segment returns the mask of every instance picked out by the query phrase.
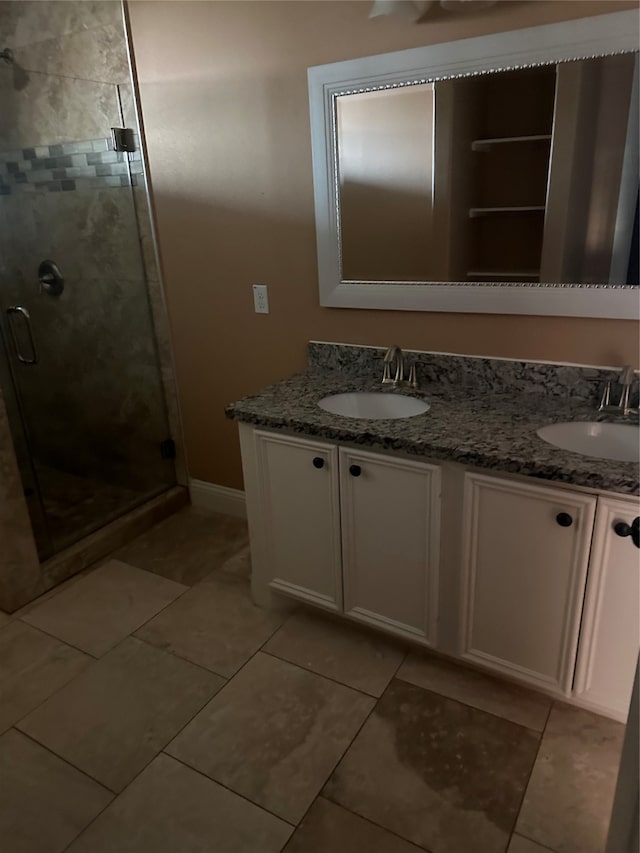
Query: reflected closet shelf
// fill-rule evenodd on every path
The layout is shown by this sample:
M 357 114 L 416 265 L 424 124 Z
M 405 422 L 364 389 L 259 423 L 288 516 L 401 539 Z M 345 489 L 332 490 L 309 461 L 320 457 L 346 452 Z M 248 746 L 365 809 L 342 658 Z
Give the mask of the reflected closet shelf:
M 469 218 L 477 218 L 482 216 L 519 213 L 538 212 L 545 212 L 545 205 L 535 205 L 533 206 L 516 206 L 494 207 L 475 207 L 469 209 Z
M 467 279 L 476 280 L 484 279 L 493 280 L 498 280 L 505 279 L 517 281 L 535 280 L 539 278 L 539 270 L 530 270 L 488 271 L 471 270 L 466 273 Z
M 539 135 L 530 135 L 506 137 L 476 139 L 471 142 L 471 149 L 474 151 L 487 151 L 497 145 L 504 144 L 540 142 L 551 142 L 551 134 L 541 134 Z

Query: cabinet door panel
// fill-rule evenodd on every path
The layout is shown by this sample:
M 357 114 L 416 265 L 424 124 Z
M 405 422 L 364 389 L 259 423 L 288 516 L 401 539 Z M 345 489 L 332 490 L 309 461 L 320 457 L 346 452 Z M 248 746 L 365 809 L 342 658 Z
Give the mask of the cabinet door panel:
M 596 500 L 592 497 L 567 491 L 470 474 L 466 476 L 464 534 L 465 538 L 462 655 L 466 658 L 543 687 L 567 693 L 571 688 L 589 548 Z M 561 512 L 571 516 L 570 526 L 561 526 L 556 518 Z
M 342 600 L 340 557 L 340 530 L 338 484 L 338 451 L 332 445 L 256 431 L 255 435 L 263 517 L 262 521 L 263 539 L 271 588 L 332 610 L 341 610 Z
M 360 451 L 340 449 L 343 547 L 343 581 L 346 612 L 354 618 L 431 643 L 435 643 L 435 626 L 437 610 L 437 588 L 440 474 L 438 467 Z M 351 473 L 352 465 L 360 469 L 358 477 Z
M 624 722 L 628 712 L 640 640 L 640 552 L 630 537 L 621 537 L 614 532 L 614 524 L 625 521 L 629 526 L 640 513 L 640 505 L 608 498 L 599 498 L 591 554 L 576 673 L 575 696 L 602 713 L 612 714 Z

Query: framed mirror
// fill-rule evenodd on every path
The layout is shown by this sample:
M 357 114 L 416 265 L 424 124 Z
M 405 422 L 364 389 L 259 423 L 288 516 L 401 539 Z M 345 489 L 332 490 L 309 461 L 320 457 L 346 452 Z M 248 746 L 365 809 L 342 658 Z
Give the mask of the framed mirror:
M 308 70 L 320 295 L 321 305 L 338 307 L 639 318 L 638 241 L 639 134 L 638 125 L 638 12 L 622 12 L 314 67 Z

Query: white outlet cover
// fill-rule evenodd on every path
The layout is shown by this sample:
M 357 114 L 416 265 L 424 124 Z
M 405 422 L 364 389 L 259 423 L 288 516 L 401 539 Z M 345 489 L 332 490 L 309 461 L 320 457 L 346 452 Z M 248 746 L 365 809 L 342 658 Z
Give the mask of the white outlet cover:
M 256 313 L 268 314 L 269 312 L 268 290 L 267 285 L 263 284 L 253 284 L 254 309 Z

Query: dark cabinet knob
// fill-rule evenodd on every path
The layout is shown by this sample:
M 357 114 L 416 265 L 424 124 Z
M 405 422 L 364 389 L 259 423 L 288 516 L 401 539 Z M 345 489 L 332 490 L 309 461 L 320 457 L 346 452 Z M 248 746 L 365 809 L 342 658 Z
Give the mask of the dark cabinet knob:
M 556 516 L 556 520 L 559 525 L 563 527 L 570 527 L 573 523 L 573 519 L 571 515 L 565 512 L 561 512 Z
M 617 535 L 621 537 L 627 537 L 631 536 L 633 542 L 636 547 L 640 549 L 640 516 L 634 519 L 631 525 L 621 521 L 614 524 L 614 530 Z
M 320 469 L 324 467 L 325 461 L 322 457 L 314 457 L 313 460 L 313 464 L 315 468 Z
M 353 464 L 349 467 L 349 471 L 352 476 L 355 477 L 359 477 L 361 474 L 361 467 L 358 465 Z

